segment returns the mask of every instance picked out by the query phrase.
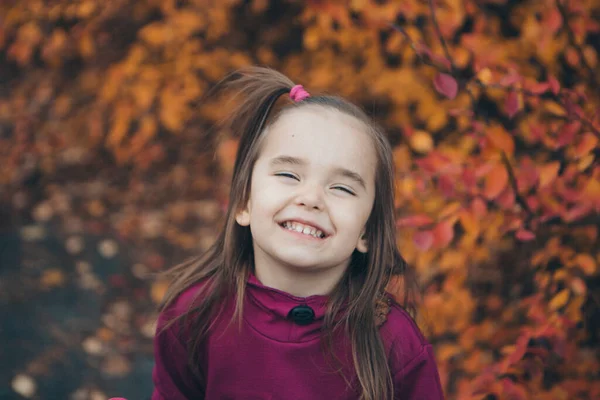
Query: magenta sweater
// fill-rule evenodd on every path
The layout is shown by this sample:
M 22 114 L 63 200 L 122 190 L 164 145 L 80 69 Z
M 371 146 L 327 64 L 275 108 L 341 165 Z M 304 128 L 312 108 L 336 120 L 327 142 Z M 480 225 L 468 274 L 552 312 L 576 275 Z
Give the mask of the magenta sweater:
M 215 326 L 201 351 L 200 362 L 205 383 L 201 385 L 193 375 L 187 364 L 186 338 L 175 324 L 154 339 L 155 363 L 153 374 L 154 389 L 152 400 L 226 400 L 281 400 L 356 399 L 360 397 L 358 380 L 354 372 L 349 340 L 343 337 L 336 338 L 333 349 L 344 365 L 342 372 L 350 379 L 350 388 L 332 365 L 331 358 L 323 354 L 320 339 L 320 329 L 326 309 L 327 296 L 296 297 L 279 290 L 263 286 L 254 275 L 248 282 L 243 314 L 243 323 L 241 333 L 236 322 L 226 329 L 231 313 L 230 309 L 217 319 Z M 432 348 L 411 318 L 399 305 L 393 303 L 387 320 L 380 328 L 393 378 L 396 399 L 417 400 L 433 400 L 444 399 Z M 184 291 L 171 306 L 159 316 L 158 329 L 169 319 L 185 311 L 201 284 L 197 284 Z M 309 306 L 314 312 L 314 318 L 306 307 L 300 310 L 295 322 L 289 313 L 296 306 Z

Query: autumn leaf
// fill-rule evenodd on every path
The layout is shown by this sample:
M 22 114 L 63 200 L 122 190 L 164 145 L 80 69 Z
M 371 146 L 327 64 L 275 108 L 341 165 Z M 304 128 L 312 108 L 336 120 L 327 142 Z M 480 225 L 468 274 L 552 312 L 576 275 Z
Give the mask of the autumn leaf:
M 549 304 L 549 308 L 552 310 L 557 310 L 563 307 L 567 304 L 568 301 L 570 296 L 570 292 L 569 289 L 563 289 L 550 300 Z
M 461 224 L 467 233 L 475 234 L 479 232 L 479 225 L 477 219 L 473 217 L 473 215 L 467 210 L 461 210 L 459 213 L 459 219 Z
M 538 167 L 539 177 L 539 188 L 542 189 L 554 182 L 558 174 L 560 167 L 560 162 L 556 161 Z
M 595 135 L 590 132 L 585 132 L 582 136 L 578 143 L 575 147 L 574 151 L 574 155 L 579 158 L 584 156 L 590 153 L 598 144 L 598 139 Z
M 413 132 L 409 138 L 409 142 L 413 150 L 418 153 L 425 154 L 431 151 L 433 147 L 434 143 L 432 138 L 430 134 L 426 132 L 421 130 L 416 130 L 418 131 Z
M 574 260 L 574 264 L 580 268 L 586 275 L 590 276 L 596 274 L 597 266 L 596 262 L 592 256 L 588 254 L 578 254 Z
M 505 130 L 502 126 L 495 126 L 486 131 L 487 136 L 494 145 L 494 146 L 503 151 L 509 156 L 513 156 L 515 146 L 513 136 Z
M 548 77 L 548 82 L 550 86 L 550 88 L 553 94 L 556 95 L 559 93 L 560 89 L 560 84 L 559 82 L 554 76 L 550 75 Z
M 485 184 L 483 192 L 486 198 L 492 200 L 496 198 L 506 187 L 508 183 L 508 173 L 504 165 L 500 164 L 496 164 L 491 170 L 485 177 Z
M 428 225 L 434 222 L 432 218 L 426 215 L 421 214 L 419 215 L 414 215 L 398 219 L 397 223 L 397 227 L 420 227 Z
M 519 95 L 517 92 L 513 90 L 508 93 L 505 99 L 505 110 L 509 117 L 512 118 L 517 114 L 520 109 L 520 104 Z
M 414 234 L 413 241 L 418 249 L 422 251 L 426 251 L 433 245 L 434 241 L 434 236 L 431 231 L 419 231 Z
M 458 90 L 458 84 L 455 78 L 450 75 L 443 73 L 438 73 L 434 80 L 434 85 L 436 90 L 441 94 L 445 96 L 450 99 L 454 99 L 456 97 Z
M 436 225 L 432 231 L 435 245 L 441 248 L 448 246 L 452 240 L 454 236 L 454 228 L 453 230 L 454 222 L 449 219 L 442 221 Z
M 521 229 L 517 231 L 515 235 L 517 239 L 524 242 L 526 241 L 530 241 L 534 239 L 535 239 L 535 234 L 529 230 Z

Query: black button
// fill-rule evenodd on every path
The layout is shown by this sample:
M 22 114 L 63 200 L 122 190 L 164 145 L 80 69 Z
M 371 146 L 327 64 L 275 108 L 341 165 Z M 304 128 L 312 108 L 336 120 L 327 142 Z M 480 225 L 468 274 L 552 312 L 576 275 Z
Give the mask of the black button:
M 314 321 L 315 315 L 314 310 L 308 306 L 304 305 L 300 305 L 292 308 L 288 315 L 288 318 L 291 318 L 296 324 L 301 325 L 305 325 L 309 324 Z

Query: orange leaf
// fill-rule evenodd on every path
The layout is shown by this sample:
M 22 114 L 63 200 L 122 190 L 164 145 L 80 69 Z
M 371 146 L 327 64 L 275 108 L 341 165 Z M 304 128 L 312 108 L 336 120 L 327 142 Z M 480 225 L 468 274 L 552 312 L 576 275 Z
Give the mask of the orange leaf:
M 591 255 L 587 254 L 578 254 L 575 258 L 574 263 L 581 268 L 582 271 L 587 275 L 593 275 L 596 271 L 597 266 L 595 260 Z
M 461 210 L 459 214 L 459 219 L 461 224 L 466 232 L 474 234 L 478 233 L 479 229 L 479 225 L 477 221 L 469 211 L 465 210 Z
M 489 173 L 485 176 L 485 185 L 483 193 L 485 197 L 491 200 L 496 198 L 505 188 L 508 182 L 508 173 L 505 167 L 501 164 L 496 164 Z
M 540 189 L 544 188 L 550 184 L 554 182 L 558 174 L 560 167 L 560 162 L 556 161 L 554 162 L 548 163 L 538 168 L 539 172 L 539 187 Z
M 554 311 L 555 311 L 561 308 L 566 305 L 569 299 L 570 293 L 568 289 L 563 289 L 556 295 L 552 298 L 549 304 L 549 308 Z
M 505 129 L 500 126 L 496 126 L 488 130 L 487 136 L 494 145 L 494 146 L 503 151 L 509 156 L 513 155 L 515 146 L 513 137 Z
M 442 219 L 446 218 L 455 214 L 460 210 L 461 206 L 462 205 L 458 202 L 453 202 L 445 206 L 438 214 L 438 218 Z
M 590 200 L 596 200 L 600 199 L 600 182 L 596 179 L 592 177 L 588 181 L 582 193 L 585 196 Z

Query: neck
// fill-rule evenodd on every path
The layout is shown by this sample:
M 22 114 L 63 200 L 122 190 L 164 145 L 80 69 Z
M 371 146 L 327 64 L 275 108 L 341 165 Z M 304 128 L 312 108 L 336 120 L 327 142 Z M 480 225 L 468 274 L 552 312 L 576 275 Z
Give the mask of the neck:
M 275 268 L 259 263 L 255 264 L 255 274 L 258 280 L 264 285 L 268 287 L 274 288 L 298 297 L 307 297 L 315 295 L 329 295 L 344 273 L 345 269 L 339 268 L 332 268 L 325 270 L 308 270 L 281 268 Z

